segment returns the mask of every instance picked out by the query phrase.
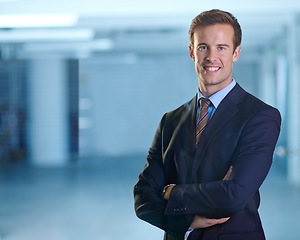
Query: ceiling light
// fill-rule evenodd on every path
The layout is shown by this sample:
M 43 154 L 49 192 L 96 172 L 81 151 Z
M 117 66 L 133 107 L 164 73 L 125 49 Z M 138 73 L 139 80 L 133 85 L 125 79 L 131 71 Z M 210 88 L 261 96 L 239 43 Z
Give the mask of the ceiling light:
M 89 29 L 45 29 L 41 30 L 38 29 L 34 30 L 4 30 L 0 31 L 0 42 L 8 43 L 29 42 L 52 42 L 59 41 L 61 42 L 79 40 L 91 40 L 94 36 L 94 32 Z
M 0 18 L 0 28 L 14 28 L 35 27 L 62 27 L 73 26 L 76 24 L 78 19 L 76 15 L 70 14 L 36 14 L 32 15 L 1 15 Z
M 97 39 L 97 40 L 85 42 L 71 42 L 51 43 L 52 42 L 46 43 L 28 43 L 23 46 L 23 51 L 30 52 L 52 52 L 59 51 L 57 52 L 70 51 L 77 51 L 81 52 L 94 51 L 108 51 L 113 49 L 114 47 L 114 43 L 109 39 Z

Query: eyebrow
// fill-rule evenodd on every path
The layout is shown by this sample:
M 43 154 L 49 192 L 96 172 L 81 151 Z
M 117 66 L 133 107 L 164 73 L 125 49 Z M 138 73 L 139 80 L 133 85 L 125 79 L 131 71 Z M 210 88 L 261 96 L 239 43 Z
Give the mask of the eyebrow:
M 229 47 L 229 45 L 227 44 L 217 44 L 217 46 L 218 46 L 221 47 L 219 46 L 225 47 Z
M 227 44 L 217 44 L 218 47 L 222 46 L 223 47 L 231 47 Z M 205 43 L 200 43 L 196 46 L 206 45 L 206 46 L 209 44 Z

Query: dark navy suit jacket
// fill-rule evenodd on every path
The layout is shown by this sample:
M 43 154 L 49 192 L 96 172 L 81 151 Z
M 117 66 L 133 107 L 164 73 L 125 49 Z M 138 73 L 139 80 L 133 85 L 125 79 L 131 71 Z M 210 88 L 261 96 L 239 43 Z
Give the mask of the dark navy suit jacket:
M 226 223 L 213 226 L 209 228 L 195 230 L 191 235 L 191 239 L 199 239 L 206 240 L 211 239 L 236 240 L 247 239 L 256 240 L 265 239 L 258 211 L 260 199 L 258 190 L 267 175 L 271 165 L 275 146 L 280 132 L 281 117 L 278 110 L 264 103 L 244 90 L 237 84 L 221 102 L 206 128 L 201 139 L 200 147 L 194 151 L 196 110 L 196 97 L 175 110 L 164 115 L 157 130 L 147 157 L 147 162 L 139 177 L 138 181 L 134 188 L 135 206 L 136 213 L 138 217 L 166 231 L 165 239 L 182 239 L 193 220 L 195 215 L 204 216 L 208 218 L 216 218 L 231 217 Z M 164 200 L 161 193 L 166 184 L 176 184 L 171 193 L 169 201 Z M 222 181 L 231 165 L 234 168 L 229 180 Z

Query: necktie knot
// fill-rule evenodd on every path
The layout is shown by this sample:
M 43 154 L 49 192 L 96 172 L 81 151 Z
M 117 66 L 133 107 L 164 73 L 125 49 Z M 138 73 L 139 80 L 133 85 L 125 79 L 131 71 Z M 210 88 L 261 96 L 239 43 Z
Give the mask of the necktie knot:
M 200 104 L 200 111 L 205 108 L 207 109 L 211 104 L 211 101 L 209 99 L 205 98 L 200 98 L 199 102 Z

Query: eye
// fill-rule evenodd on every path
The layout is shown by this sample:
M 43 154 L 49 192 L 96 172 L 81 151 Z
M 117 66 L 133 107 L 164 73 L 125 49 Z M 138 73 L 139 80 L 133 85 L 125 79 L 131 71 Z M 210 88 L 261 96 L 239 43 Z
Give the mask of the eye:
M 223 51 L 226 50 L 226 47 L 224 46 L 220 46 L 217 48 L 219 51 Z
M 207 46 L 203 45 L 199 45 L 201 46 L 198 46 L 198 50 L 200 51 L 204 51 L 207 50 Z

